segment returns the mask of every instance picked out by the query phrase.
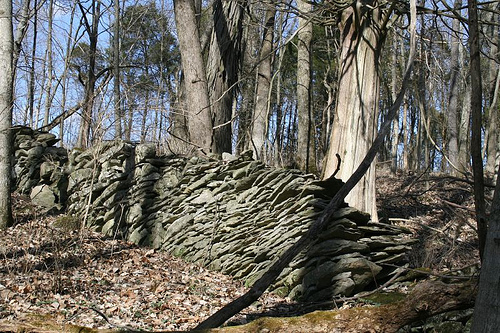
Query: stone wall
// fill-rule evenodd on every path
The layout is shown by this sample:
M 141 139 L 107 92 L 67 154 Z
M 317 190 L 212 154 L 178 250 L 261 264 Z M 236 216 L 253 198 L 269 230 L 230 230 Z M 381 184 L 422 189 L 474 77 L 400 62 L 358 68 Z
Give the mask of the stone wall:
M 342 184 L 339 180 L 324 182 L 295 170 L 271 168 L 258 161 L 252 161 L 250 152 L 237 157 L 226 154 L 222 160 L 198 157 L 170 156 L 157 156 L 154 144 L 135 144 L 121 141 L 105 142 L 85 151 L 74 149 L 65 157 L 61 150 L 52 146 L 56 141 L 52 137 L 35 153 L 39 160 L 17 159 L 15 167 L 19 191 L 32 194 L 33 199 L 41 192 L 37 187 L 42 186 L 48 194 L 40 203 L 57 208 L 65 203 L 67 212 L 84 219 L 88 227 L 114 237 L 121 237 L 136 243 L 164 250 L 243 280 L 250 286 L 274 260 L 298 239 L 318 216 Z M 350 295 L 380 283 L 395 271 L 383 263 L 402 263 L 412 241 L 405 238 L 403 229 L 385 224 L 371 222 L 368 215 L 346 206 L 337 212 L 333 218 L 337 222 L 326 229 L 316 243 L 297 257 L 282 274 L 272 288 L 285 295 L 310 300 L 321 300 L 338 294 Z M 28 129 L 22 128 L 16 137 L 16 148 L 38 146 L 37 142 L 51 134 L 34 132 L 27 136 Z M 45 161 L 50 161 L 52 166 L 44 166 Z

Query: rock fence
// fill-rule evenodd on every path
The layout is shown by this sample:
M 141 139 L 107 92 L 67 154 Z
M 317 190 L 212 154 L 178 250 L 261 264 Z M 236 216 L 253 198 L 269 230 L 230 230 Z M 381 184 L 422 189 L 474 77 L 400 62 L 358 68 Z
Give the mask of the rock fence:
M 67 154 L 60 148 L 52 147 L 57 141 L 53 135 L 24 128 L 17 128 L 15 137 L 16 159 L 15 169 L 17 190 L 24 193 L 30 193 L 33 200 L 47 207 L 65 208 L 68 213 L 79 217 L 91 228 L 113 237 L 120 237 L 136 243 L 164 250 L 243 280 L 250 286 L 285 251 L 299 238 L 316 219 L 342 184 L 339 180 L 322 181 L 298 171 L 272 168 L 251 159 L 251 154 L 245 153 L 238 157 L 227 155 L 220 159 L 178 156 L 157 156 L 154 144 L 135 144 L 122 141 L 103 142 L 85 151 L 74 149 Z M 350 295 L 380 283 L 394 272 L 394 268 L 383 264 L 402 264 L 412 241 L 405 237 L 405 230 L 386 224 L 371 222 L 368 215 L 346 206 L 336 213 L 330 226 L 323 231 L 317 242 L 301 253 L 281 275 L 272 288 L 283 295 L 311 301 L 328 299 L 335 295 Z

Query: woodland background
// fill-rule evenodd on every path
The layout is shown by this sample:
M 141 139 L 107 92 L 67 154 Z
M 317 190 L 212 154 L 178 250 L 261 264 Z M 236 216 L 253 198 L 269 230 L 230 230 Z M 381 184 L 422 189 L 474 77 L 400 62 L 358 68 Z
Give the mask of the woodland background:
M 500 67 L 498 63 L 499 5 L 498 1 L 418 1 L 310 1 L 184 0 L 148 2 L 54 1 L 26 1 L 13 3 L 14 42 L 12 51 L 14 72 L 13 123 L 52 131 L 61 138 L 61 146 L 85 148 L 103 140 L 123 139 L 141 142 L 155 142 L 160 152 L 209 154 L 238 153 L 251 149 L 254 157 L 276 166 L 297 168 L 327 178 L 334 174 L 345 182 L 359 165 L 385 119 L 392 122 L 390 134 L 384 141 L 377 163 L 395 172 L 442 172 L 468 180 L 474 177 L 475 204 L 480 253 L 482 257 L 487 230 L 483 167 L 487 181 L 495 176 L 495 166 L 500 163 L 498 124 L 498 91 L 500 84 Z M 346 201 L 378 218 L 375 200 L 375 168 L 373 164 Z M 492 211 L 492 225 L 498 227 L 498 212 Z M 410 78 L 407 63 L 414 67 Z M 398 115 L 392 120 L 393 109 Z

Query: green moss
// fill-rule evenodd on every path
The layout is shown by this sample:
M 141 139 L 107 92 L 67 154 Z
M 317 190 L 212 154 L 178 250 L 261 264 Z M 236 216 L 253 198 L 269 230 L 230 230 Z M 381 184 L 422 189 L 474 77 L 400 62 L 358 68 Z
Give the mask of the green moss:
M 427 277 L 430 272 L 431 274 L 431 269 L 422 267 L 423 268 L 417 268 L 409 271 L 404 275 L 396 279 L 395 282 L 412 281 L 425 277 Z
M 57 228 L 61 229 L 65 231 L 70 231 L 77 230 L 80 228 L 81 224 L 81 220 L 78 218 L 74 216 L 68 215 L 63 215 L 59 217 L 53 222 L 53 226 Z
M 288 287 L 284 286 L 283 286 L 278 288 L 274 290 L 273 289 L 273 294 L 274 293 L 281 297 L 287 297 L 290 291 Z
M 379 305 L 388 304 L 396 302 L 403 300 L 406 296 L 405 294 L 397 292 L 378 292 L 373 294 L 372 294 L 365 297 L 361 298 L 361 300 L 374 304 Z

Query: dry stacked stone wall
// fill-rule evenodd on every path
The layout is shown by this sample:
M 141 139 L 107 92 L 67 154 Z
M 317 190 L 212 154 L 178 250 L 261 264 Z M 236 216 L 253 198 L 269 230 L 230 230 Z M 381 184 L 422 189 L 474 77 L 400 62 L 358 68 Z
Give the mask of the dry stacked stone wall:
M 44 186 L 46 198 L 38 202 L 51 208 L 64 206 L 67 212 L 85 220 L 88 227 L 113 237 L 122 237 L 135 243 L 161 249 L 243 280 L 250 285 L 287 249 L 299 238 L 316 219 L 342 184 L 339 180 L 319 181 L 313 176 L 294 170 L 272 168 L 252 159 L 249 152 L 237 157 L 225 154 L 223 159 L 177 156 L 157 156 L 155 145 L 116 141 L 104 142 L 84 151 L 75 149 L 66 154 L 53 146 L 57 141 L 51 134 L 32 131 L 26 128 L 15 130 L 17 190 L 24 193 L 43 193 L 35 188 Z M 346 205 L 335 214 L 329 227 L 323 231 L 317 242 L 298 256 L 281 275 L 272 288 L 284 295 L 310 300 L 321 300 L 336 295 L 350 295 L 380 283 L 394 273 L 394 268 L 383 264 L 402 264 L 412 241 L 405 237 L 405 230 L 386 224 L 370 222 L 370 216 Z M 50 167 L 43 164 L 50 160 Z

